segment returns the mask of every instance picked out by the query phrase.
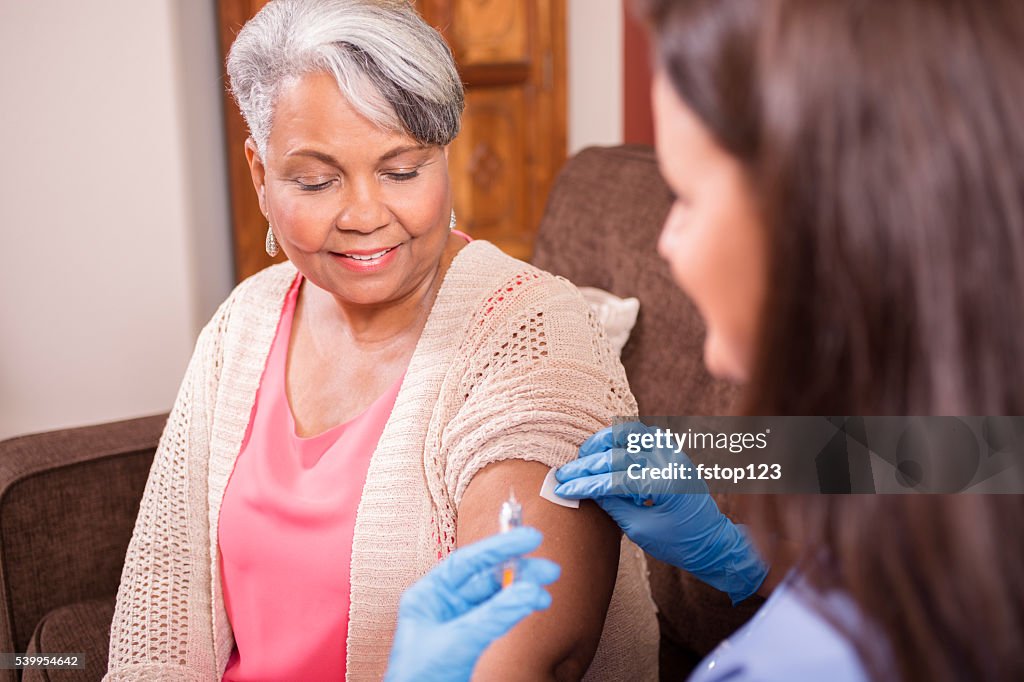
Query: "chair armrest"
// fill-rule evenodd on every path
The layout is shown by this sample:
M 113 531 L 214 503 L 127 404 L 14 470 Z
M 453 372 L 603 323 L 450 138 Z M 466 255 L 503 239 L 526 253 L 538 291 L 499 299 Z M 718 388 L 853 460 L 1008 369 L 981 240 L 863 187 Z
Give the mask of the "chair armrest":
M 0 652 L 24 652 L 38 621 L 52 609 L 81 601 L 116 595 L 123 563 L 154 453 L 168 415 L 164 414 L 116 422 L 23 436 L 0 442 Z M 15 680 L 14 671 L 0 671 L 0 680 Z

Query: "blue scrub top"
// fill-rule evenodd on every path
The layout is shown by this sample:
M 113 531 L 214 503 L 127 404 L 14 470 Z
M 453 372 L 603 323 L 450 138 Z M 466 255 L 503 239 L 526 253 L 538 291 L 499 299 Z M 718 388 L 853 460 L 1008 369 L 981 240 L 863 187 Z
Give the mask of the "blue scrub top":
M 835 619 L 859 632 L 863 624 L 858 608 L 848 596 L 837 592 L 822 596 L 815 595 L 797 575 L 791 574 L 775 591 L 750 621 L 716 648 L 698 667 L 689 678 L 690 682 L 794 682 L 827 680 L 831 682 L 868 682 L 868 677 L 852 644 L 808 602 L 812 598 Z

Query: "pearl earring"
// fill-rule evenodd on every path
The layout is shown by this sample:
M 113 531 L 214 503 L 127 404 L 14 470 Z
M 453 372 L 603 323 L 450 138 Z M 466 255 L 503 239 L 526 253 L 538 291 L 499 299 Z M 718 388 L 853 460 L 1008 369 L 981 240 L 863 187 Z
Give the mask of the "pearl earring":
M 273 258 L 277 256 L 279 252 L 279 246 L 273 232 L 272 227 L 268 222 L 268 229 L 265 242 L 265 248 L 268 255 Z
M 450 231 L 454 230 L 454 229 L 456 225 L 456 215 L 454 209 L 452 209 L 451 214 L 449 228 Z

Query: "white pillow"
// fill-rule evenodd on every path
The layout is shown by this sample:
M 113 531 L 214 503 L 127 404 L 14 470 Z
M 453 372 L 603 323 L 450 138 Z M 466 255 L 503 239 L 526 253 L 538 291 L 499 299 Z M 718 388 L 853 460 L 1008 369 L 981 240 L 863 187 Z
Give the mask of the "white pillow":
M 636 322 L 639 309 L 639 302 L 637 298 L 631 297 L 623 299 L 601 289 L 590 287 L 579 287 L 579 290 L 603 326 L 610 343 L 616 352 L 620 355 Z

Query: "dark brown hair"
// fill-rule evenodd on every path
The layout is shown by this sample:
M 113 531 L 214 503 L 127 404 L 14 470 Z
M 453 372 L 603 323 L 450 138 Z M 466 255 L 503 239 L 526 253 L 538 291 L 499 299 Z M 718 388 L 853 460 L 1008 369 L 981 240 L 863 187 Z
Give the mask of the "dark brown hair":
M 637 3 L 654 31 L 658 59 L 682 100 L 696 113 L 724 149 L 744 163 L 761 204 L 768 241 L 769 284 L 744 411 L 772 415 L 853 414 L 869 415 L 1024 414 L 1024 3 L 1016 0 L 648 0 Z M 882 678 L 889 663 L 903 680 L 1024 680 L 1024 533 L 1024 496 L 901 496 L 830 496 L 777 502 L 782 532 L 816 549 L 806 557 L 805 572 L 818 589 L 843 588 L 886 635 L 892 648 L 887 662 L 860 640 L 857 648 L 874 674 Z

